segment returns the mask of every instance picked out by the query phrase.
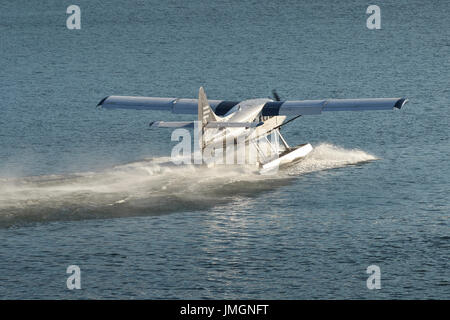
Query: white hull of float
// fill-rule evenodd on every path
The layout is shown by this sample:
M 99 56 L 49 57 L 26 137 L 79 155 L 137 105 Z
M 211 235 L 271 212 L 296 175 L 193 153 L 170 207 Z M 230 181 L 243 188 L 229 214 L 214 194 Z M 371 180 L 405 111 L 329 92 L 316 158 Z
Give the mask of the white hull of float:
M 278 156 L 277 158 L 262 165 L 260 171 L 262 173 L 268 172 L 282 166 L 290 164 L 300 160 L 310 153 L 313 149 L 312 145 L 308 143 L 307 144 L 303 144 L 289 149 Z

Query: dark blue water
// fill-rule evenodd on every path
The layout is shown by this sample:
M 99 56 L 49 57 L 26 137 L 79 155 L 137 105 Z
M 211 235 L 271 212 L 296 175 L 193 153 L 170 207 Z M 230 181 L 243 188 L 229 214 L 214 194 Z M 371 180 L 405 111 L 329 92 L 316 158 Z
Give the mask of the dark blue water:
M 0 5 L 0 298 L 262 298 L 266 299 L 377 298 L 450 298 L 449 268 L 450 238 L 449 104 L 450 92 L 450 30 L 448 21 L 449 1 L 385 1 L 381 2 L 382 30 L 367 30 L 365 11 L 370 2 L 280 1 L 217 1 L 81 1 L 82 30 L 67 30 L 65 10 L 72 2 L 50 1 L 3 1 Z M 290 144 L 310 142 L 316 149 L 302 162 L 274 177 L 259 176 L 246 169 L 169 168 L 159 165 L 171 154 L 170 130 L 149 130 L 149 121 L 192 118 L 158 112 L 97 110 L 95 104 L 109 94 L 181 97 L 195 97 L 201 84 L 210 98 L 235 100 L 268 96 L 274 87 L 284 99 L 407 97 L 411 100 L 403 109 L 390 112 L 336 113 L 300 118 L 282 131 Z M 66 267 L 78 264 L 82 273 L 81 290 L 66 289 Z M 381 290 L 366 289 L 366 268 L 374 263 L 381 268 Z

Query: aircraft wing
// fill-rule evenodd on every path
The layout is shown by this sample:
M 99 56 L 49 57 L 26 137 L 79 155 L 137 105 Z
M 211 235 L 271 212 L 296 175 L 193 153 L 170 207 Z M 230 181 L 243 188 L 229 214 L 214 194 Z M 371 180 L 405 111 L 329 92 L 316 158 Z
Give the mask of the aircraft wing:
M 262 115 L 267 116 L 288 115 L 286 116 L 309 115 L 315 115 L 330 111 L 356 111 L 379 110 L 387 110 L 396 108 L 400 109 L 408 100 L 405 98 L 370 98 L 368 99 L 336 99 L 314 100 L 284 101 L 277 101 L 267 102 L 262 109 Z M 108 96 L 101 100 L 98 105 L 103 108 L 110 109 L 160 110 L 169 111 L 178 114 L 198 114 L 198 99 L 146 97 L 120 96 Z M 208 100 L 211 107 L 218 116 L 223 116 L 239 102 L 235 101 L 217 100 Z
M 123 109 L 146 110 L 158 110 L 169 111 L 178 114 L 198 114 L 198 99 L 169 98 L 151 97 L 116 96 L 108 96 L 100 101 L 97 106 L 108 109 Z M 220 100 L 208 100 L 211 107 L 218 115 L 223 115 L 239 102 Z M 221 110 L 223 112 L 216 112 Z
M 314 115 L 329 111 L 357 111 L 380 110 L 387 110 L 396 108 L 400 109 L 408 100 L 405 98 L 374 98 L 370 99 L 339 99 L 317 100 L 287 101 L 269 102 L 263 107 L 262 114 L 264 116 L 288 115 L 292 116 L 303 115 Z

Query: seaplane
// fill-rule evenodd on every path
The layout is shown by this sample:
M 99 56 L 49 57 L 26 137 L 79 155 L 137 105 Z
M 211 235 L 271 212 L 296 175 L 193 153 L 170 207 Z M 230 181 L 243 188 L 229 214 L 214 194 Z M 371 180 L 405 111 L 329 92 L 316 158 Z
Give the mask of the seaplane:
M 197 121 L 154 121 L 149 124 L 151 128 L 194 128 L 194 152 L 189 152 L 189 157 L 184 159 L 193 160 L 193 163 L 210 166 L 218 163 L 223 164 L 253 164 L 257 166 L 261 173 L 272 171 L 276 168 L 294 163 L 306 157 L 313 149 L 310 143 L 304 143 L 291 148 L 280 132 L 280 128 L 302 116 L 319 115 L 323 112 L 386 110 L 401 109 L 409 100 L 405 98 L 334 99 L 282 101 L 276 91 L 272 91 L 273 98 L 263 98 L 240 101 L 218 100 L 208 100 L 203 87 L 199 88 L 198 99 L 180 98 L 117 96 L 106 96 L 96 106 L 107 109 L 162 110 L 171 112 L 175 114 L 188 114 L 197 115 Z

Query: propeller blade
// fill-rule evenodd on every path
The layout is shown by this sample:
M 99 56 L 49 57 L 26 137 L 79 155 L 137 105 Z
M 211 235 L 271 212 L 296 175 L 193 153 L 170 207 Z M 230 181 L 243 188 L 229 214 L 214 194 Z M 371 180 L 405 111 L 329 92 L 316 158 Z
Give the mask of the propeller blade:
M 272 92 L 273 97 L 275 101 L 281 101 L 280 97 L 277 92 L 276 89 L 273 89 Z

